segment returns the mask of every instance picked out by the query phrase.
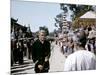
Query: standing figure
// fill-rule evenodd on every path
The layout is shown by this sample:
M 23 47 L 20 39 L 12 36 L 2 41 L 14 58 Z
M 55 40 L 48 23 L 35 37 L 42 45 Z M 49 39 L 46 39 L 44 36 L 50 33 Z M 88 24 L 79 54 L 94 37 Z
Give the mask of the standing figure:
M 88 38 L 88 40 L 85 47 L 86 49 L 87 50 L 93 52 L 95 55 L 96 53 L 96 31 L 95 30 L 91 30 L 89 33 Z
M 64 35 L 62 40 L 62 44 L 61 51 L 65 56 L 68 51 L 68 40 L 67 35 Z
M 73 38 L 69 37 L 68 42 L 68 55 L 72 54 L 74 51 L 74 47 Z
M 49 64 L 50 50 L 50 45 L 49 41 L 46 40 L 46 34 L 44 30 L 40 30 L 39 33 L 38 39 L 34 42 L 33 46 L 32 55 L 33 62 L 35 63 L 35 72 L 38 73 L 48 72 L 49 68 Z
M 17 44 L 17 48 L 18 54 L 17 55 L 19 64 L 23 64 L 23 48 L 24 50 L 23 41 L 22 40 L 18 40 Z

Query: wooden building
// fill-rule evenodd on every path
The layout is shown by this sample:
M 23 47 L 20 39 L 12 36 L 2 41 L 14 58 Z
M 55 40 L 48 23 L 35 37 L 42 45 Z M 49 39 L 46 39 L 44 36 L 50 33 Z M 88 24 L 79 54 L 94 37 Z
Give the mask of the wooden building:
M 96 13 L 92 11 L 89 11 L 87 12 L 83 15 L 78 18 L 75 19 L 75 21 L 73 21 L 73 26 L 74 28 L 78 28 L 82 26 L 82 27 L 87 26 L 95 25 L 96 27 Z

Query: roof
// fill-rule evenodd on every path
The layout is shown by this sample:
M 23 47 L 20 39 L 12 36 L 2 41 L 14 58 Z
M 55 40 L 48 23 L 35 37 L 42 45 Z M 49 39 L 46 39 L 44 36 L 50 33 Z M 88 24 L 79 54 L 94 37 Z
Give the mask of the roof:
M 95 19 L 96 17 L 96 13 L 92 11 L 89 11 L 87 12 L 83 15 L 79 18 L 84 18 Z

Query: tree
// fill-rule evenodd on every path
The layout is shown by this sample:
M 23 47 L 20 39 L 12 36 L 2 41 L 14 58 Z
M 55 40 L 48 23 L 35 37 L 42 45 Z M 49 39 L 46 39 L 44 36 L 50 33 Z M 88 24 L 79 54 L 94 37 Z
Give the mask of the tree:
M 82 15 L 86 12 L 91 10 L 91 11 L 95 11 L 94 8 L 92 5 L 78 5 L 76 4 L 75 6 L 74 4 L 64 4 L 64 3 L 61 3 L 60 6 L 61 6 L 61 10 L 64 10 L 64 11 L 66 10 L 67 13 L 70 10 L 73 11 L 73 15 L 70 16 L 72 17 L 72 20 L 75 20 L 75 18 L 77 18 L 79 17 Z M 69 7 L 69 10 L 68 9 L 67 7 Z M 66 5 L 66 6 L 65 6 Z M 67 7 L 66 7 L 67 6 Z

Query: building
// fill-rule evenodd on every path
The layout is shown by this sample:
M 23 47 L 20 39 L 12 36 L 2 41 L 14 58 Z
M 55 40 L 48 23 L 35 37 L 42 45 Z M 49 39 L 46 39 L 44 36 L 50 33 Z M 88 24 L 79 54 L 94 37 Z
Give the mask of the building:
M 11 33 L 13 29 L 16 31 L 18 31 L 20 29 L 24 32 L 28 31 L 27 30 L 27 27 L 22 25 L 18 23 L 17 24 L 18 19 L 16 20 L 13 18 L 11 18 Z
M 27 27 L 18 23 L 17 24 L 18 19 L 16 20 L 13 18 L 11 18 L 11 38 L 14 39 L 27 38 L 25 37 L 29 38 L 32 37 L 32 33 L 30 29 L 30 26 Z
M 83 15 L 76 19 L 75 20 L 73 23 L 73 27 L 76 28 L 78 28 L 82 26 L 84 27 L 85 26 L 89 26 L 93 25 L 96 26 L 96 13 L 92 11 L 89 11 L 87 12 Z

